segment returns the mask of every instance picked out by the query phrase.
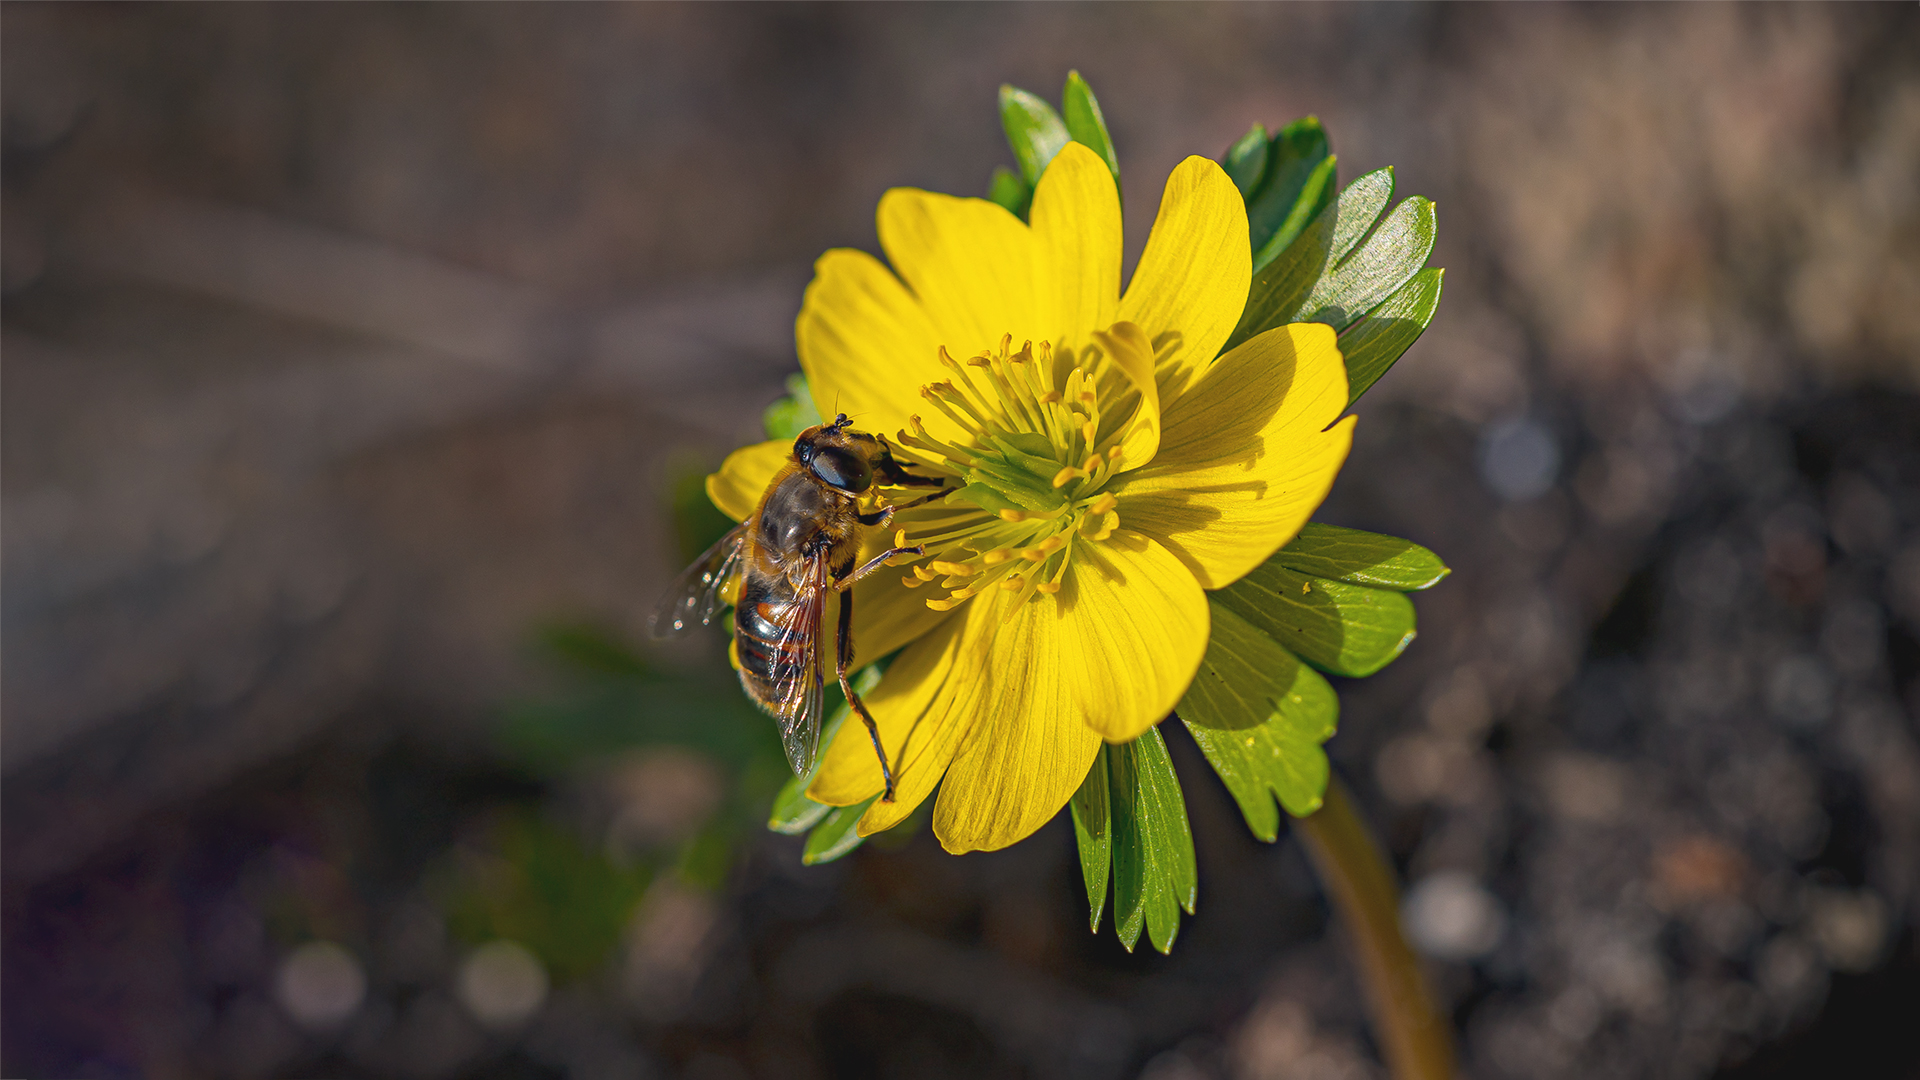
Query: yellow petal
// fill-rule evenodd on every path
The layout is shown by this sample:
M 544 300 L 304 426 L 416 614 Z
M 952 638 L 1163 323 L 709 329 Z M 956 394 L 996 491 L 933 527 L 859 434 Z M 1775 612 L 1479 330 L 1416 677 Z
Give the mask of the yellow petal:
M 878 210 L 879 237 L 892 265 L 918 300 L 939 342 L 960 360 L 997 345 L 1004 334 L 1012 333 L 1016 349 L 1024 338 L 1039 338 L 1051 320 L 1043 317 L 1041 285 L 1036 276 L 1034 239 L 1026 224 L 1000 206 L 982 199 L 962 198 L 899 187 L 883 195 Z
M 1161 433 L 1161 408 L 1154 372 L 1151 346 L 1141 328 L 1131 322 L 1120 322 L 1103 332 L 1096 331 L 1093 337 L 1112 359 L 1124 382 L 1139 398 L 1131 414 L 1127 417 L 1121 442 L 1123 463 L 1126 469 L 1137 468 L 1149 462 L 1157 452 Z
M 957 612 L 938 612 L 928 608 L 925 602 L 932 594 L 926 586 L 911 590 L 902 584 L 902 579 L 911 574 L 913 565 L 925 565 L 925 560 L 903 562 L 898 566 L 884 566 L 854 586 L 855 610 L 855 668 L 881 659 L 932 630 L 937 625 L 957 616 Z M 891 545 L 892 534 L 872 529 L 859 557 L 861 566 Z
M 998 604 L 991 620 L 970 619 L 968 631 L 990 633 L 989 659 L 973 689 L 977 718 L 968 727 L 942 785 L 934 817 L 934 830 L 947 850 L 955 853 L 1002 848 L 1030 835 L 1059 811 L 1082 781 L 1103 736 L 1116 742 L 1134 738 L 1168 715 L 1191 681 L 1204 653 L 1210 622 L 1207 599 L 1185 567 L 1149 538 L 1121 529 L 1106 543 L 1076 545 L 1065 586 L 1052 600 L 1027 601 L 1005 621 Z
M 1348 404 L 1347 379 L 1333 330 L 1321 324 L 1292 324 L 1258 335 L 1220 359 L 1183 397 L 1164 409 L 1161 452 L 1148 467 L 1123 476 L 1110 490 L 1118 497 L 1121 523 L 1154 537 L 1185 564 L 1206 589 L 1222 588 L 1247 573 L 1295 536 L 1327 494 L 1351 446 L 1353 417 L 1328 427 Z
M 815 278 L 808 286 L 796 325 L 796 341 L 801 367 L 808 377 L 812 396 L 825 415 L 845 411 L 860 429 L 890 435 L 906 426 L 909 415 L 921 409 L 920 386 L 946 376 L 936 357 L 941 341 L 918 301 L 896 277 L 871 255 L 856 250 L 838 249 L 827 252 L 815 263 Z
M 790 459 L 793 447 L 791 440 L 771 440 L 736 450 L 726 458 L 719 470 L 706 478 L 706 491 L 714 505 L 736 521 L 743 521 L 752 513 L 776 474 Z
M 1117 189 L 1107 165 L 1089 148 L 1074 141 L 1061 150 L 1043 175 L 1035 194 L 1030 217 L 1038 260 L 1037 277 L 1049 300 L 1052 323 L 1017 332 L 1046 338 L 1057 348 L 1084 345 L 1091 330 L 1106 328 L 1117 319 L 1122 251 L 1122 219 Z
M 985 657 L 978 634 L 971 640 L 963 638 L 964 617 L 951 618 L 901 652 L 876 690 L 864 699 L 874 717 L 897 779 L 895 803 L 873 803 L 858 827 L 863 836 L 889 828 L 905 819 L 936 788 L 973 713 L 963 707 Z M 824 756 L 807 796 L 828 805 L 854 805 L 882 791 L 882 775 L 866 728 L 855 716 L 843 724 Z
M 1141 325 L 1154 345 L 1162 408 L 1166 408 L 1207 368 L 1236 325 L 1244 308 L 1251 279 L 1249 235 L 1243 200 L 1233 182 L 1216 163 L 1201 157 L 1188 157 L 1169 177 L 1151 236 L 1119 308 L 1118 317 Z

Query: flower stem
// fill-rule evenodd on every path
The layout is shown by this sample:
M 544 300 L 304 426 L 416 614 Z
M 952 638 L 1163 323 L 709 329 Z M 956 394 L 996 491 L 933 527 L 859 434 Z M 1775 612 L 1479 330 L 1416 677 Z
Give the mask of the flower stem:
M 1300 836 L 1331 899 L 1351 937 L 1376 1035 L 1394 1080 L 1448 1080 L 1453 1074 L 1453 1051 L 1449 1025 L 1437 1014 L 1418 960 L 1400 931 L 1397 891 L 1391 869 L 1342 781 L 1332 776 L 1321 809 L 1296 822 Z

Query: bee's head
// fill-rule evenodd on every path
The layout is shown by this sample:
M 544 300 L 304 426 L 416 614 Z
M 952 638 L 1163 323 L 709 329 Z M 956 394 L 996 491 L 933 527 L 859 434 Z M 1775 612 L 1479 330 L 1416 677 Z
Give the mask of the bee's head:
M 832 424 L 810 427 L 796 439 L 793 452 L 796 462 L 810 470 L 817 479 L 835 489 L 854 496 L 863 493 L 871 486 L 873 474 L 872 457 L 881 447 L 873 436 L 850 430 L 851 422 L 846 414 L 838 414 Z

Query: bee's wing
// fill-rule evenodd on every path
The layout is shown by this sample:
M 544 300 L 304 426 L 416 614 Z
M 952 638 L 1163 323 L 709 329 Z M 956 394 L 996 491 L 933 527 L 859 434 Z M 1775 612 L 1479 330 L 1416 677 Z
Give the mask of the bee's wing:
M 827 595 L 833 590 L 826 552 L 808 558 L 804 584 L 796 590 L 796 599 L 775 618 L 781 632 L 775 654 L 783 659 L 770 695 L 788 759 L 797 776 L 805 776 L 812 767 L 816 754 L 823 708 L 823 683 L 820 652 L 821 623 Z
M 719 606 L 719 593 L 738 567 L 747 536 L 747 524 L 742 523 L 730 531 L 682 572 L 658 603 L 648 623 L 653 637 L 664 637 L 684 632 L 694 625 L 708 625 Z

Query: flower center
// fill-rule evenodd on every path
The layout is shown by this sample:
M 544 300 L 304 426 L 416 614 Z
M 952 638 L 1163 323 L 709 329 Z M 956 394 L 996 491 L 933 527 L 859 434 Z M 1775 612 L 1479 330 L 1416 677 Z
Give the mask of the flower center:
M 1094 334 L 1095 344 L 1057 354 L 1045 340 L 1013 352 L 1011 335 L 1003 335 L 997 347 L 958 362 L 942 346 L 938 358 L 953 376 L 922 387 L 921 394 L 959 428 L 959 437 L 942 438 L 930 433 L 918 415 L 898 437 L 898 455 L 920 471 L 949 479 L 950 492 L 927 505 L 905 508 L 894 519 L 901 528 L 900 545 L 925 544 L 931 557 L 904 580 L 911 588 L 936 581 L 948 594 L 926 601 L 935 610 L 950 610 L 972 597 L 996 588 L 1019 594 L 1008 615 L 1033 594 L 1059 593 L 1078 543 L 1105 541 L 1118 525 L 1117 499 L 1103 488 L 1118 472 L 1146 463 L 1129 458 L 1129 444 L 1139 456 L 1139 441 L 1128 442 L 1143 409 L 1151 407 L 1157 436 L 1157 408 L 1115 360 L 1124 349 L 1138 372 L 1144 339 L 1129 325 L 1131 333 Z

